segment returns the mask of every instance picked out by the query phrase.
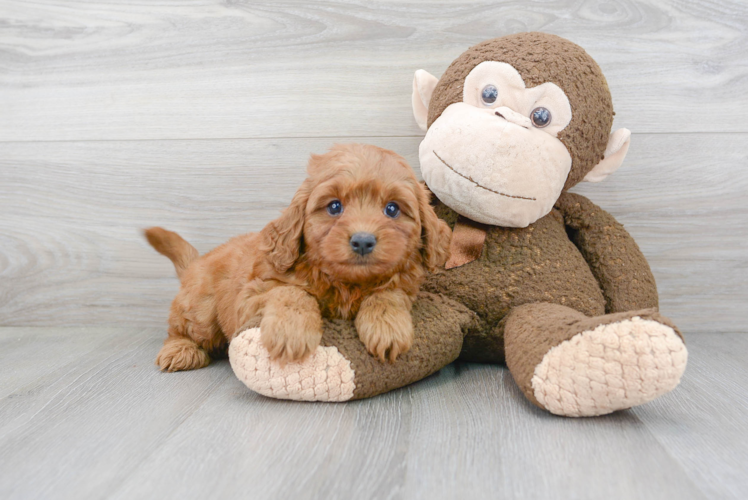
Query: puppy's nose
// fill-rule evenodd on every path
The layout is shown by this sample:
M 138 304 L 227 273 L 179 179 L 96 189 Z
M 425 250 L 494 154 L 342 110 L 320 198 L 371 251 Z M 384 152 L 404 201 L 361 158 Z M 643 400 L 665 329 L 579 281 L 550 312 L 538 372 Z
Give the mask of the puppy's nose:
M 363 232 L 357 232 L 351 236 L 350 243 L 352 250 L 362 256 L 366 255 L 372 252 L 377 242 L 376 236 L 374 234 Z

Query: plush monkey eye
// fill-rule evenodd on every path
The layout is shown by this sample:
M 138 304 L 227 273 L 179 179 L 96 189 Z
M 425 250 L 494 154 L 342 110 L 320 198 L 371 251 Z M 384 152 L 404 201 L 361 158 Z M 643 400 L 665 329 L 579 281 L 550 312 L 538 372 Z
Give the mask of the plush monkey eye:
M 340 200 L 332 200 L 327 206 L 327 211 L 329 215 L 334 216 L 340 215 L 343 211 L 343 206 Z
M 496 102 L 498 95 L 498 89 L 493 85 L 489 84 L 484 87 L 481 93 L 481 99 L 485 105 L 490 105 Z
M 398 204 L 394 202 L 389 202 L 386 206 L 384 210 L 385 215 L 393 219 L 398 217 L 400 213 L 400 208 Z
M 543 128 L 547 126 L 551 123 L 551 115 L 550 111 L 546 108 L 542 107 L 538 107 L 533 110 L 531 116 L 531 120 L 534 126 L 538 128 Z

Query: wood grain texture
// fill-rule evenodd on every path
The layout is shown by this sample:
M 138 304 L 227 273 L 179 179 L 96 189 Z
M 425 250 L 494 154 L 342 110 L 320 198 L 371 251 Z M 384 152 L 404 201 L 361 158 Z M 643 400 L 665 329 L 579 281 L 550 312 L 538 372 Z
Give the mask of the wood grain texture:
M 584 419 L 559 418 L 541 411 L 527 402 L 504 367 L 488 365 L 453 364 L 422 382 L 372 399 L 343 404 L 305 403 L 271 400 L 249 392 L 232 374 L 226 360 L 201 370 L 162 375 L 152 363 L 161 341 L 161 332 L 153 329 L 117 328 L 80 329 L 0 328 L 0 365 L 21 364 L 56 367 L 20 383 L 0 376 L 0 497 L 10 499 L 168 498 L 429 499 L 447 498 L 648 499 L 743 499 L 748 483 L 743 469 L 748 459 L 748 401 L 743 390 L 748 380 L 748 336 L 744 334 L 694 334 L 689 341 L 690 364 L 679 389 L 653 403 L 605 417 Z M 56 338 L 87 338 L 77 358 L 53 347 Z M 43 339 L 50 339 L 50 347 L 30 356 L 30 346 L 43 344 Z
M 164 377 L 152 363 L 163 339 L 160 331 L 148 330 L 99 328 L 99 338 L 107 341 L 92 351 L 82 354 L 75 360 L 25 385 L 0 401 L 0 498 L 103 498 L 166 439 L 232 373 L 219 365 L 176 377 Z M 41 351 L 37 355 L 25 356 L 26 364 L 37 366 L 56 361 L 58 355 Z M 11 350 L 3 352 L 3 361 L 17 353 Z M 67 329 L 66 334 L 72 337 L 77 331 Z M 18 329 L 9 333 L 11 338 L 18 335 Z
M 748 385 L 748 336 L 737 334 L 724 335 L 695 335 L 688 339 L 689 365 L 681 385 L 676 391 L 633 411 L 656 438 L 676 458 L 693 482 L 711 498 L 742 499 L 748 490 L 748 477 L 745 472 L 748 465 L 748 397 L 745 389 Z
M 149 247 L 138 231 L 151 225 L 161 225 L 179 232 L 203 253 L 238 233 L 259 230 L 285 207 L 305 175 L 304 170 L 309 153 L 325 151 L 335 139 L 266 139 L 258 140 L 5 143 L 0 163 L 3 180 L 0 190 L 0 325 L 60 325 L 125 324 L 151 327 L 165 325 L 168 306 L 179 286 L 170 262 Z M 618 218 L 634 236 L 652 265 L 659 285 L 662 310 L 687 332 L 742 332 L 748 320 L 748 273 L 745 237 L 748 232 L 748 175 L 748 136 L 744 134 L 657 134 L 634 136 L 629 155 L 621 170 L 601 183 L 576 188 Z M 417 169 L 418 138 L 360 138 L 352 138 L 397 150 Z
M 654 439 L 637 418 L 628 411 L 593 419 L 560 418 L 540 410 L 527 401 L 506 369 L 497 370 L 492 365 L 451 365 L 438 379 L 425 381 L 417 390 L 420 397 L 412 398 L 412 420 L 409 447 L 416 452 L 408 454 L 407 479 L 402 498 L 536 498 L 549 499 L 588 498 L 592 499 L 613 498 L 706 498 L 664 447 L 654 446 Z
M 0 370 L 0 399 L 12 393 L 19 394 L 29 384 L 73 362 L 85 354 L 97 349 L 101 350 L 104 343 L 110 343 L 113 350 L 121 347 L 119 342 L 112 343 L 112 339 L 107 336 L 102 336 L 100 328 L 83 328 L 30 328 L 5 331 L 5 335 L 0 336 L 0 352 L 13 353 L 3 357 L 2 370 Z M 36 358 L 45 360 L 43 364 L 30 361 Z
M 0 96 L 0 141 L 136 139 L 399 136 L 420 134 L 410 112 L 411 83 L 415 69 L 423 68 L 438 76 L 465 49 L 479 41 L 511 33 L 536 30 L 557 34 L 579 43 L 599 62 L 611 86 L 617 111 L 616 127 L 626 126 L 635 132 L 747 132 L 748 86 L 748 5 L 740 1 L 647 1 L 639 0 L 526 2 L 477 0 L 464 2 L 334 1 L 323 2 L 271 1 L 160 0 L 136 3 L 115 1 L 6 0 L 0 4 Z

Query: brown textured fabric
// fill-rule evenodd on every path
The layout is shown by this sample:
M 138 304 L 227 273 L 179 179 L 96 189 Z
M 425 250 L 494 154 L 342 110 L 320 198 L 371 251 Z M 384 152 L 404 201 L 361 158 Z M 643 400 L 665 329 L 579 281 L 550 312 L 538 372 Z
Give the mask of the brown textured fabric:
M 605 299 L 598 283 L 581 253 L 568 238 L 562 215 L 557 209 L 551 213 L 526 228 L 505 228 L 493 226 L 488 229 L 482 256 L 470 263 L 450 270 L 438 270 L 427 279 L 423 289 L 430 292 L 444 294 L 476 312 L 480 319 L 478 325 L 467 332 L 460 358 L 467 361 L 503 362 L 503 351 L 494 348 L 503 343 L 503 329 L 499 322 L 516 306 L 537 302 L 548 302 L 567 306 L 591 316 L 605 314 Z M 458 217 L 455 211 L 438 202 L 434 207 L 438 215 L 453 227 Z
M 481 362 L 503 362 L 504 350 L 496 347 L 503 344 L 503 319 L 513 307 L 533 303 L 552 303 L 566 306 L 592 317 L 611 312 L 618 312 L 657 307 L 657 290 L 649 267 L 634 240 L 612 216 L 581 195 L 564 193 L 551 213 L 526 228 L 489 227 L 483 253 L 476 261 L 451 270 L 439 270 L 427 279 L 424 290 L 445 294 L 479 314 L 480 322 L 467 332 L 460 359 Z M 437 201 L 434 206 L 438 216 L 454 226 L 458 218 L 457 213 Z
M 504 337 L 506 356 L 506 363 L 515 381 L 527 398 L 537 406 L 544 408 L 535 397 L 532 385 L 532 379 L 535 369 L 541 362 L 546 354 L 554 347 L 582 332 L 594 329 L 599 326 L 618 322 L 638 316 L 643 319 L 653 320 L 671 327 L 682 339 L 682 335 L 675 325 L 652 308 L 593 317 L 588 317 L 578 311 L 556 304 L 538 303 L 520 306 L 512 310 L 505 322 Z
M 583 196 L 572 193 L 563 193 L 555 205 L 563 215 L 569 237 L 581 252 L 602 290 L 606 300 L 606 312 L 611 313 L 658 307 L 658 295 L 655 280 L 648 263 L 634 240 L 619 223 L 608 213 Z
M 489 226 L 473 221 L 462 216 L 460 216 L 454 227 L 450 247 L 450 257 L 445 265 L 445 269 L 450 269 L 464 265 L 479 258 L 482 252 L 486 236 L 486 232 Z
M 475 320 L 475 315 L 465 307 L 445 297 L 422 292 L 414 304 L 412 312 L 414 327 L 414 344 L 407 353 L 398 357 L 394 364 L 383 363 L 369 354 L 360 340 L 351 321 L 339 320 L 325 320 L 322 346 L 335 346 L 349 362 L 355 374 L 355 387 L 353 399 L 360 399 L 374 396 L 409 384 L 422 379 L 439 370 L 456 359 L 460 352 L 464 335 L 463 330 L 469 327 Z
M 597 63 L 580 47 L 572 42 L 557 36 L 543 33 L 531 32 L 510 35 L 485 41 L 470 48 L 452 62 L 440 79 L 430 101 L 427 126 L 431 125 L 451 103 L 462 102 L 464 80 L 473 68 L 484 61 L 506 62 L 518 71 L 528 88 L 548 82 L 558 85 L 568 97 L 572 110 L 572 121 L 558 136 L 568 149 L 573 161 L 564 189 L 568 189 L 579 182 L 603 157 L 611 129 L 614 115 L 611 95 L 605 78 Z

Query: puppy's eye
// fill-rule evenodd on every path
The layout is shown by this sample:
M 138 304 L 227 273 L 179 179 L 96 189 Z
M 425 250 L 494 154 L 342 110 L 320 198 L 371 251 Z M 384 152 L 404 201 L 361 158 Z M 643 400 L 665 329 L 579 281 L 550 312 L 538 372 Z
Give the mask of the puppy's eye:
M 397 218 L 400 214 L 400 208 L 398 204 L 394 202 L 389 202 L 386 206 L 384 210 L 385 215 L 391 218 Z
M 329 215 L 334 216 L 340 215 L 343 211 L 343 206 L 340 200 L 334 200 L 328 204 L 327 207 L 327 211 Z
M 538 107 L 533 110 L 531 116 L 531 120 L 533 124 L 537 128 L 544 128 L 550 124 L 552 119 L 550 111 L 546 108 L 542 107 Z
M 496 102 L 498 95 L 498 90 L 496 86 L 490 84 L 485 86 L 482 90 L 481 95 L 481 100 L 485 105 L 489 106 Z

